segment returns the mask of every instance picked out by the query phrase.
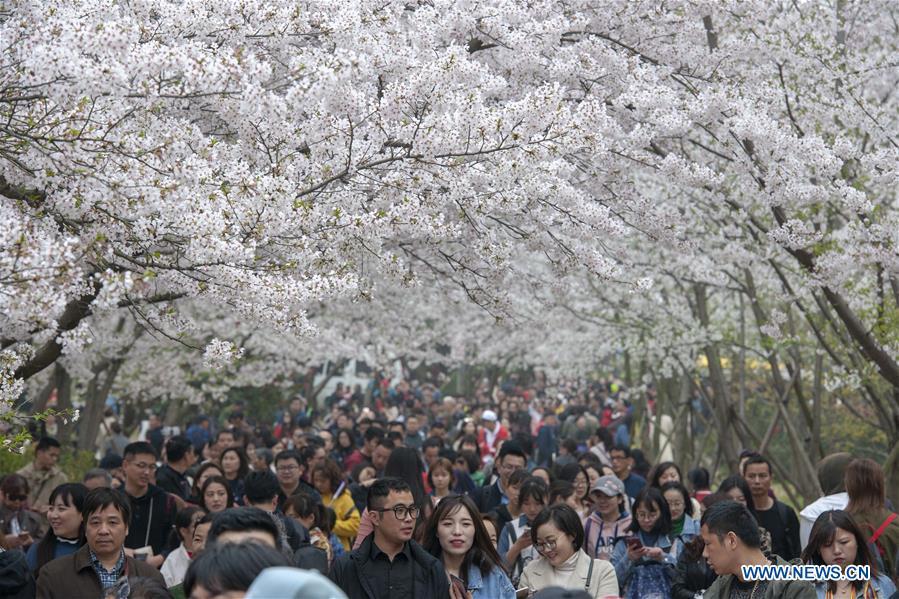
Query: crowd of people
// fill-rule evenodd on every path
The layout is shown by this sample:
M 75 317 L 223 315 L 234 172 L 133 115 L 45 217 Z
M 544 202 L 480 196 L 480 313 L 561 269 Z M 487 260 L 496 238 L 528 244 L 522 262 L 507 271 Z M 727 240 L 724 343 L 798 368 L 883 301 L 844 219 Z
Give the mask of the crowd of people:
M 4 473 L 0 485 L 0 596 L 22 598 L 210 598 L 493 599 L 572 597 L 650 599 L 893 598 L 899 567 L 899 521 L 886 494 L 883 469 L 874 461 L 841 453 L 824 457 L 817 470 L 824 496 L 797 512 L 777 495 L 770 460 L 751 450 L 742 452 L 739 469 L 713 486 L 704 467 L 683 470 L 671 460 L 650 464 L 642 451 L 631 446 L 633 407 L 615 381 L 548 387 L 539 382 L 524 387 L 512 381 L 469 398 L 444 397 L 434 386 L 378 381 L 368 393 L 339 386 L 317 413 L 299 396 L 270 418 L 247 417 L 240 406 L 230 408 L 224 423 L 201 414 L 179 433 L 154 416 L 139 440 L 104 438 L 99 463 L 78 481 L 69 480 L 56 465 L 64 448 L 53 436 L 36 439 L 32 462 L 17 472 Z M 868 580 L 748 580 L 740 566 L 791 563 L 871 566 Z

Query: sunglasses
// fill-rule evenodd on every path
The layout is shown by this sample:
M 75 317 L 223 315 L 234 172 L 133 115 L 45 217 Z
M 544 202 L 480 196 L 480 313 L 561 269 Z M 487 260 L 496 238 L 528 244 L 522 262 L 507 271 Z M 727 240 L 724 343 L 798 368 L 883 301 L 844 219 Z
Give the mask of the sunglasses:
M 10 501 L 24 501 L 27 499 L 27 495 L 11 495 L 13 494 L 7 495 L 7 497 Z

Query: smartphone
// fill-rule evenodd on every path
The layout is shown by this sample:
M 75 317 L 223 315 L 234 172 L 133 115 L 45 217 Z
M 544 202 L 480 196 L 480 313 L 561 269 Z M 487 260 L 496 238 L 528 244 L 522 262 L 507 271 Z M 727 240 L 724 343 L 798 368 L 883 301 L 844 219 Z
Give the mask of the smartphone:
M 642 543 L 639 538 L 635 537 L 631 537 L 626 541 L 629 548 L 636 550 L 642 549 Z
M 460 578 L 454 575 L 450 574 L 451 584 L 455 589 L 458 597 L 462 598 L 466 597 L 467 587 L 464 581 Z

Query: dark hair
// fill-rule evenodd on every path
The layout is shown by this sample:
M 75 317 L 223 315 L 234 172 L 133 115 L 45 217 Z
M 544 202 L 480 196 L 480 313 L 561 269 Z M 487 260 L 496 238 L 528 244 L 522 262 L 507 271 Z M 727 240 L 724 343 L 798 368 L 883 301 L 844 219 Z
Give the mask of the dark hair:
M 451 461 L 445 458 L 439 457 L 431 466 L 427 474 L 427 479 L 430 486 L 434 489 L 432 474 L 435 470 L 442 469 L 448 472 L 450 476 L 450 489 L 452 489 L 456 480 L 456 475 Z
M 557 480 L 550 485 L 549 504 L 553 505 L 557 503 L 564 503 L 567 499 L 575 494 L 575 488 L 572 482 L 561 480 Z
M 758 454 L 750 456 L 743 464 L 742 469 L 742 474 L 745 476 L 746 471 L 749 466 L 757 464 L 762 464 L 766 465 L 768 470 L 769 474 L 771 474 L 772 470 L 770 462 L 766 458 Z
M 520 506 L 528 499 L 532 499 L 539 503 L 546 504 L 548 499 L 549 490 L 545 482 L 541 479 L 530 476 L 522 482 L 519 494 L 518 506 Z
M 59 497 L 65 505 L 73 507 L 78 513 L 83 513 L 84 502 L 88 491 L 82 483 L 65 483 L 54 488 L 49 497 L 48 504 L 52 505 Z M 57 538 L 51 526 L 37 546 L 36 567 L 33 574 L 37 575 L 42 566 L 54 559 L 55 546 Z M 78 547 L 83 546 L 85 541 L 84 534 L 84 523 L 82 518 L 78 536 Z
M 577 463 L 571 463 L 563 466 L 558 470 L 557 477 L 560 480 L 571 482 L 573 484 L 578 474 L 583 474 L 586 482 L 586 490 L 583 496 L 578 498 L 578 499 L 582 501 L 590 494 L 589 475 L 584 467 Z
M 389 431 L 386 436 L 385 439 L 380 442 L 379 445 L 391 449 L 391 450 L 397 446 L 402 444 L 404 439 L 404 434 L 398 431 Z
M 618 451 L 624 453 L 624 457 L 627 459 L 632 457 L 632 453 L 630 447 L 625 445 L 615 445 L 609 449 L 609 455 L 613 451 Z
M 417 450 L 407 447 L 401 447 L 392 451 L 384 470 L 384 476 L 400 478 L 406 482 L 413 495 L 416 504 L 423 507 L 426 496 L 423 481 L 424 466 L 420 454 Z
M 221 463 L 222 459 L 228 452 L 232 452 L 236 453 L 239 459 L 239 465 L 236 478 L 239 479 L 246 477 L 249 471 L 249 467 L 248 458 L 244 449 L 234 446 L 223 449 L 219 458 L 219 463 Z
M 276 467 L 279 462 L 288 460 L 292 459 L 295 460 L 298 466 L 302 466 L 303 462 L 301 457 L 299 453 L 295 450 L 288 450 L 281 450 L 274 458 L 274 462 Z
M 680 493 L 684 501 L 684 513 L 692 518 L 694 510 L 692 502 L 688 491 L 682 483 L 678 482 L 670 482 L 663 485 L 660 490 L 663 496 L 666 491 L 675 490 Z
M 47 450 L 51 448 L 62 448 L 60 443 L 57 439 L 48 436 L 44 436 L 39 439 L 34 451 L 43 451 Z
M 505 441 L 500 449 L 497 459 L 498 461 L 503 459 L 509 455 L 519 456 L 527 462 L 527 455 L 519 444 L 513 441 Z
M 561 441 L 560 446 L 561 447 L 565 448 L 569 455 L 576 456 L 578 451 L 578 442 L 571 438 L 566 438 Z
M 179 530 L 189 528 L 192 536 L 194 525 L 194 515 L 199 513 L 207 514 L 202 508 L 192 505 L 188 505 L 178 511 L 174 520 L 174 527 L 172 528 L 168 538 L 168 546 L 177 548 L 182 542 Z
M 238 507 L 224 510 L 214 516 L 207 538 L 207 548 L 209 543 L 215 541 L 217 537 L 226 532 L 236 532 L 259 531 L 271 533 L 276 547 L 279 541 L 280 534 L 277 526 L 270 515 L 266 512 L 256 507 Z
M 423 454 L 428 448 L 437 448 L 438 450 L 443 447 L 443 441 L 438 437 L 432 437 L 427 438 L 423 443 L 421 449 Z
M 597 436 L 603 444 L 605 449 L 608 450 L 613 447 L 614 443 L 614 439 L 612 433 L 605 427 L 598 427 L 596 431 Z
M 740 475 L 733 475 L 721 481 L 717 493 L 726 493 L 734 488 L 738 488 L 744 496 L 749 510 L 755 517 L 756 511 L 750 489 L 747 482 Z
M 246 591 L 262 571 L 270 567 L 287 566 L 291 565 L 283 554 L 274 548 L 258 542 L 248 541 L 240 543 L 207 544 L 206 549 L 192 560 L 187 570 L 183 584 L 185 595 L 189 597 L 195 586 L 200 585 L 214 596 L 230 591 Z
M 372 426 L 366 430 L 364 434 L 364 440 L 366 443 L 376 439 L 380 440 L 384 438 L 385 434 L 384 430 L 378 427 Z
M 466 463 L 468 473 L 471 474 L 478 471 L 480 464 L 480 459 L 476 453 L 470 450 L 466 450 L 460 452 L 455 460 L 463 459 Z
M 302 492 L 289 497 L 286 501 L 284 508 L 285 513 L 292 509 L 295 514 L 301 518 L 307 518 L 312 515 L 314 519 L 313 528 L 317 527 L 321 529 L 323 533 L 330 534 L 330 527 L 326 517 L 325 508 L 310 495 L 307 493 Z
M 355 448 L 356 444 L 356 439 L 353 433 L 350 429 L 342 428 L 337 431 L 335 438 L 335 447 L 339 450 L 346 450 Z M 345 448 L 341 446 L 340 439 L 342 434 L 346 435 L 346 436 L 350 442 L 349 446 Z
M 333 495 L 336 500 L 336 494 L 343 479 L 342 471 L 341 470 L 337 463 L 330 459 L 325 459 L 322 463 L 316 466 L 313 470 L 313 481 L 315 473 L 322 473 L 328 480 L 330 484 L 332 497 Z M 346 488 L 341 494 L 348 492 Z
M 635 498 L 632 509 L 633 519 L 628 529 L 634 533 L 639 533 L 641 530 L 636 513 L 639 506 L 645 506 L 660 512 L 660 515 L 649 534 L 666 535 L 670 533 L 672 526 L 670 510 L 660 490 L 654 487 L 649 486 L 645 486 Z
M 230 484 L 228 480 L 221 476 L 211 476 L 205 481 L 201 489 L 199 498 L 201 507 L 207 512 L 211 511 L 205 503 L 205 494 L 210 485 L 215 483 L 224 486 L 227 494 L 227 501 L 225 509 L 226 510 L 234 504 L 234 499 Z
M 203 496 L 198 485 L 205 471 L 213 468 L 219 471 L 220 475 L 224 475 L 221 466 L 214 462 L 206 462 L 200 466 L 195 475 L 193 484 L 192 493 L 199 502 Z
M 516 469 L 513 473 L 509 475 L 507 486 L 520 486 L 526 480 L 533 477 L 526 469 Z
M 663 473 L 667 470 L 674 468 L 678 475 L 678 479 L 681 483 L 684 480 L 679 466 L 675 463 L 667 460 L 666 462 L 662 462 L 653 467 L 650 473 L 649 482 L 650 485 L 657 488 L 661 488 L 660 479 Z
M 158 460 L 158 455 L 154 447 L 149 443 L 145 441 L 137 441 L 129 444 L 123 449 L 123 459 L 129 459 L 137 455 L 146 454 L 154 456 L 154 460 Z
M 877 561 L 874 557 L 868 544 L 868 536 L 860 529 L 858 524 L 848 512 L 843 510 L 830 510 L 822 513 L 816 520 L 811 530 L 808 543 L 801 555 L 802 562 L 808 564 L 825 565 L 820 548 L 833 545 L 838 528 L 850 533 L 856 538 L 857 550 L 854 565 L 870 565 L 871 580 L 877 577 Z M 828 581 L 828 587 L 831 591 L 835 590 L 835 582 Z
M 543 509 L 536 517 L 531 525 L 530 532 L 532 542 L 535 546 L 537 542 L 539 526 L 552 522 L 562 533 L 573 536 L 573 545 L 575 552 L 581 549 L 585 540 L 585 536 L 584 529 L 579 516 L 575 510 L 566 504 L 556 504 Z
M 686 562 L 692 563 L 699 562 L 702 557 L 705 545 L 701 535 L 696 535 L 694 539 L 684 543 L 683 558 Z M 723 501 L 730 501 L 730 498 L 724 493 L 715 492 L 706 496 L 701 503 L 706 510 L 712 506 Z
M 244 496 L 246 501 L 250 504 L 256 504 L 268 502 L 280 494 L 280 486 L 276 476 L 269 470 L 263 471 L 255 471 L 251 472 L 245 477 L 244 482 L 245 491 Z
M 733 500 L 728 500 L 714 504 L 703 513 L 701 520 L 701 526 L 705 526 L 711 534 L 715 534 L 720 541 L 729 533 L 733 532 L 738 539 L 750 548 L 759 549 L 761 545 L 761 538 L 759 526 L 753 513 L 745 506 Z
M 123 522 L 126 526 L 130 526 L 132 510 L 130 502 L 125 494 L 120 491 L 105 487 L 101 487 L 90 491 L 85 495 L 84 502 L 82 508 L 82 519 L 85 524 L 89 517 L 96 512 L 112 506 L 121 514 Z
M 482 517 L 476 505 L 469 497 L 461 495 L 450 495 L 440 501 L 428 520 L 423 537 L 423 544 L 424 549 L 442 561 L 443 550 L 440 544 L 437 532 L 441 521 L 452 516 L 461 509 L 467 510 L 474 527 L 475 533 L 471 548 L 466 552 L 460 567 L 460 573 L 467 586 L 468 581 L 467 577 L 470 566 L 475 566 L 480 570 L 482 577 L 486 577 L 493 569 L 499 568 L 501 572 L 505 573 L 501 565 L 501 559 L 492 543 L 483 522 Z
M 16 473 L 15 473 L 4 476 L 0 481 L 0 488 L 5 495 L 13 494 L 19 492 L 25 495 L 29 495 L 29 485 L 27 479 L 21 475 Z
M 696 491 L 709 489 L 710 485 L 710 476 L 709 471 L 705 468 L 700 466 L 690 469 L 687 474 L 687 478 L 695 493 Z
M 189 439 L 182 435 L 178 435 L 172 437 L 166 441 L 165 445 L 166 461 L 170 463 L 177 462 L 181 460 L 192 450 L 193 446 Z
M 233 429 L 229 428 L 225 428 L 218 431 L 215 436 L 214 443 L 219 443 L 220 439 L 223 434 L 227 434 L 231 435 L 232 439 L 236 439 L 236 433 Z
M 409 484 L 404 480 L 394 477 L 385 477 L 376 480 L 369 488 L 367 498 L 367 506 L 370 511 L 377 508 L 381 508 L 384 505 L 382 499 L 386 499 L 389 495 L 391 491 L 396 493 L 413 492 Z
M 883 509 L 885 504 L 885 477 L 882 467 L 875 461 L 868 459 L 854 459 L 849 463 L 844 476 L 845 486 L 849 499 L 847 511 L 851 513 L 856 513 Z

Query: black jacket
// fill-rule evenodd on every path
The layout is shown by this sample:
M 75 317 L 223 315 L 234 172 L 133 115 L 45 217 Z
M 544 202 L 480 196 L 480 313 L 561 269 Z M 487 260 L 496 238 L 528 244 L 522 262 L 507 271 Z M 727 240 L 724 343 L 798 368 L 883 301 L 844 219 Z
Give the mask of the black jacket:
M 316 570 L 326 577 L 328 574 L 328 564 L 327 553 L 323 550 L 311 544 L 309 534 L 306 528 L 296 524 L 298 536 L 298 545 L 293 556 L 294 565 L 299 568 L 309 570 Z
M 374 534 L 369 534 L 359 547 L 348 554 L 344 554 L 334 561 L 329 576 L 332 581 L 344 591 L 349 599 L 392 599 L 385 597 L 377 597 L 370 583 L 371 577 L 367 571 L 371 553 Z M 414 590 L 417 599 L 449 599 L 449 582 L 442 562 L 427 552 L 419 545 L 413 541 L 408 541 L 413 561 Z
M 156 485 L 164 491 L 175 495 L 186 501 L 190 501 L 191 497 L 191 487 L 190 483 L 185 475 L 178 472 L 172 468 L 168 464 L 164 464 L 156 473 Z
M 0 551 L 0 597 L 12 599 L 31 599 L 35 597 L 36 589 L 35 581 L 29 569 L 23 552 L 14 550 L 8 551 Z
M 492 511 L 502 504 L 503 495 L 499 488 L 499 480 L 488 486 L 482 487 L 479 499 L 479 506 L 481 513 L 488 513 Z
M 673 579 L 671 585 L 672 599 L 692 599 L 698 592 L 707 590 L 718 577 L 701 555 L 698 560 L 692 561 L 688 558 L 688 551 L 682 551 L 677 562 Z
M 133 549 L 141 548 L 148 544 L 152 546 L 155 555 L 163 554 L 167 548 L 170 533 L 173 529 L 177 508 L 174 498 L 155 485 L 149 485 L 148 492 L 141 498 L 127 497 L 131 503 L 132 513 L 128 534 L 125 540 L 125 547 Z

